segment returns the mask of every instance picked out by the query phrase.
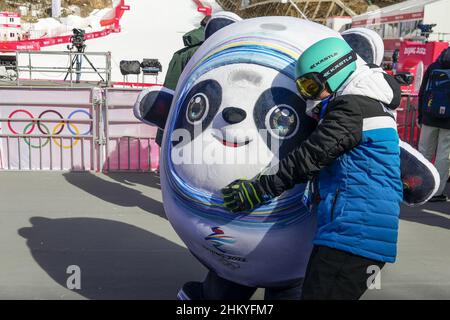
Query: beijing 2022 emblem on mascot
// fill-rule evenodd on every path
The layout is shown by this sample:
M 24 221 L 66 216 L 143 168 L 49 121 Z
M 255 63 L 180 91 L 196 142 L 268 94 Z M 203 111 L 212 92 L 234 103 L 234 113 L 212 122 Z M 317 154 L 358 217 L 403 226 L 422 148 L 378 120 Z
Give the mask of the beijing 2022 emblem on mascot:
M 225 209 L 219 191 L 234 180 L 245 177 L 252 178 L 277 159 L 283 158 L 288 152 L 300 144 L 314 128 L 315 122 L 305 114 L 306 104 L 300 97 L 295 86 L 295 64 L 302 52 L 317 41 L 330 37 L 341 37 L 338 33 L 324 26 L 305 20 L 289 17 L 264 17 L 245 20 L 226 18 L 219 15 L 208 23 L 206 30 L 207 39 L 191 59 L 181 75 L 175 92 L 163 87 L 146 89 L 140 95 L 134 109 L 136 117 L 145 122 L 164 129 L 160 171 L 164 208 L 170 222 L 177 233 L 197 259 L 221 277 L 240 284 L 255 287 L 271 287 L 282 286 L 304 277 L 315 231 L 316 218 L 302 203 L 304 184 L 299 186 L 253 211 L 234 214 Z

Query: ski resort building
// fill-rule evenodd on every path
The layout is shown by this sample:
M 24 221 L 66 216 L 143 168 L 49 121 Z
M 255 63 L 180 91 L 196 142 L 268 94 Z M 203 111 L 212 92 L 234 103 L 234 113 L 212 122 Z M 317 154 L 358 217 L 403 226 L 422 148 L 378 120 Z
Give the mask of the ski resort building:
M 447 16 L 450 11 L 450 1 L 446 0 L 410 0 L 353 17 L 352 23 L 352 27 L 366 27 L 377 31 L 384 40 L 386 52 L 387 56 L 392 55 L 395 49 L 399 49 L 401 40 L 415 40 L 422 34 L 418 28 L 419 24 L 435 24 L 433 31 L 429 36 L 430 41 L 450 41 L 450 21 Z
M 21 18 L 20 14 L 16 13 L 8 12 L 0 12 L 0 41 L 17 41 L 21 39 L 21 28 L 22 30 L 21 22 Z

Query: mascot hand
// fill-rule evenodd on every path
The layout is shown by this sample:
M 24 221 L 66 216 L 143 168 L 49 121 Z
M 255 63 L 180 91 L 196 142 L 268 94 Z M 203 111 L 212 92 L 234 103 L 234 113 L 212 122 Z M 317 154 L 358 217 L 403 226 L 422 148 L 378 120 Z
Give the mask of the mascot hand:
M 224 206 L 234 213 L 242 211 L 252 210 L 271 199 L 264 191 L 259 181 L 255 180 L 250 180 L 240 179 L 236 180 L 221 190 L 224 201 Z

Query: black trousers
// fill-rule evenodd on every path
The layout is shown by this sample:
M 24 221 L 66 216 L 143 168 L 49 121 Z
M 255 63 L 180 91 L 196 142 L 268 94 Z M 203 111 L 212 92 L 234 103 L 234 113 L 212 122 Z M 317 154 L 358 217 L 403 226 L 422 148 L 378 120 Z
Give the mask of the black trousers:
M 252 287 L 244 286 L 219 277 L 216 273 L 209 271 L 205 280 L 202 284 L 202 295 L 201 299 L 208 300 L 249 300 L 258 288 Z M 299 300 L 301 296 L 301 287 L 303 282 L 303 278 L 288 285 L 277 288 L 266 288 L 264 300 Z
M 376 266 L 381 270 L 385 263 L 369 259 L 343 251 L 323 246 L 314 246 L 308 265 L 302 290 L 302 300 L 356 300 L 360 298 L 368 288 L 367 284 L 369 279 L 374 274 L 368 271 L 369 266 Z

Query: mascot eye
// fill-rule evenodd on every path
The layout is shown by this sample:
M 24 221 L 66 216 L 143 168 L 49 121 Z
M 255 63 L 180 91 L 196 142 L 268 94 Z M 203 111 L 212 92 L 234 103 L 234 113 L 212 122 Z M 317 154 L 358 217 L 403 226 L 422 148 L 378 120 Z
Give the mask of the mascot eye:
M 299 125 L 299 118 L 297 113 L 291 106 L 285 105 L 274 106 L 267 114 L 266 119 L 266 126 L 272 135 L 280 139 L 287 139 L 291 137 L 297 133 Z
M 208 113 L 209 109 L 209 102 L 208 98 L 205 94 L 201 93 L 194 95 L 189 102 L 186 113 L 186 117 L 189 123 L 194 124 L 195 124 L 204 120 L 204 119 Z

